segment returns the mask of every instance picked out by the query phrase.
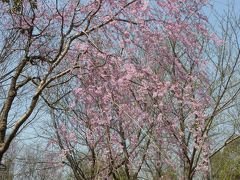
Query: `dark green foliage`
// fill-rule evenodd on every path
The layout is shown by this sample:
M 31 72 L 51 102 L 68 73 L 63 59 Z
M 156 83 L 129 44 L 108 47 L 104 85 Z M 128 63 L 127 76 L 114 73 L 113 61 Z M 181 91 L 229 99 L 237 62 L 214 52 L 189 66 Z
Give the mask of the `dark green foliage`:
M 0 0 L 1 1 L 4 3 L 8 3 L 10 7 L 11 10 L 16 11 L 20 11 L 22 9 L 23 5 L 23 0 Z M 32 8 L 36 9 L 37 7 L 37 0 L 28 0 L 32 7 Z
M 239 180 L 240 178 L 240 139 L 238 139 L 233 142 L 229 144 L 223 149 L 216 154 L 211 158 L 211 162 L 212 174 L 213 179 L 220 180 L 220 179 L 229 180 Z

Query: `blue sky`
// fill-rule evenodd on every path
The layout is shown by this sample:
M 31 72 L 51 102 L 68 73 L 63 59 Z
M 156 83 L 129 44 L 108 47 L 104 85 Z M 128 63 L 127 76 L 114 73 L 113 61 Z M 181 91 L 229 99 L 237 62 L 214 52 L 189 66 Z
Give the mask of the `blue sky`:
M 231 4 L 232 5 L 234 5 L 233 9 L 234 8 L 236 13 L 239 14 L 240 10 L 240 0 L 209 0 L 209 1 L 212 6 L 212 9 L 210 6 L 209 8 L 206 12 L 208 17 L 209 17 L 210 22 L 214 21 L 214 16 L 218 15 L 222 15 L 228 11 L 228 8 L 232 8 Z

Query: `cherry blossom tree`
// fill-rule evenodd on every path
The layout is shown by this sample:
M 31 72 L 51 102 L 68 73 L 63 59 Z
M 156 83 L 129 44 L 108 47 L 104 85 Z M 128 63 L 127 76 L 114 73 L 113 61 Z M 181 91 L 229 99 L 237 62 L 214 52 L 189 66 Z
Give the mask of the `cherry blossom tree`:
M 172 169 L 177 176 L 189 179 L 193 178 L 196 174 L 208 173 L 209 155 L 210 154 L 207 129 L 208 117 L 212 104 L 208 89 L 209 85 L 205 70 L 207 61 L 204 49 L 205 42 L 221 43 L 215 35 L 209 34 L 206 28 L 207 18 L 201 14 L 201 8 L 206 5 L 206 1 L 158 1 L 149 3 L 145 2 L 139 6 L 142 11 L 132 10 L 128 20 L 120 19 L 118 23 L 112 23 L 102 28 L 93 36 L 88 36 L 89 40 L 83 48 L 85 52 L 81 61 L 77 62 L 81 68 L 75 70 L 72 74 L 77 76 L 77 83 L 79 87 L 75 88 L 74 93 L 75 100 L 71 100 L 68 108 L 72 109 L 72 113 L 68 114 L 66 119 L 54 121 L 57 138 L 51 143 L 60 145 L 61 151 L 69 161 L 69 157 L 75 157 L 78 146 L 82 147 L 84 155 L 93 171 L 89 177 L 97 176 L 119 178 L 119 173 L 130 179 L 135 179 L 141 176 L 143 169 L 148 169 L 153 178 L 157 173 L 161 178 L 168 169 Z M 75 162 L 82 161 L 83 157 L 79 157 Z M 109 33 L 108 29 L 116 33 Z
M 227 102 L 235 96 L 224 98 L 226 90 L 220 88 L 220 96 L 216 102 L 214 87 L 217 83 L 212 79 L 208 77 L 209 73 L 207 66 L 213 62 L 207 53 L 207 46 L 212 44 L 221 47 L 223 42 L 216 35 L 209 32 L 208 28 L 208 21 L 202 10 L 209 3 L 205 0 L 96 0 L 82 1 L 78 0 L 68 1 L 48 1 L 38 0 L 36 5 L 29 1 L 21 1 L 21 8 L 17 11 L 9 11 L 10 5 L 1 2 L 1 36 L 2 41 L 0 58 L 1 68 L 1 91 L 4 92 L 1 98 L 0 125 L 0 161 L 14 139 L 38 113 L 41 105 L 49 105 L 52 122 L 51 137 L 48 146 L 59 150 L 55 155 L 63 159 L 63 165 L 70 166 L 76 179 L 94 179 L 99 178 L 122 179 L 137 179 L 143 177 L 153 179 L 176 177 L 184 179 L 192 179 L 197 176 L 205 177 L 209 176 L 210 139 L 208 136 L 215 118 L 223 107 L 220 103 L 223 99 Z M 231 77 L 227 75 L 216 77 L 220 79 Z M 217 68 L 217 73 L 222 73 L 221 69 Z M 224 86 L 225 80 L 219 83 Z M 234 70 L 236 66 L 230 66 Z
M 9 6 L 5 3 L 0 3 L 1 9 L 1 38 L 3 43 L 1 45 L 1 65 L 4 70 L 1 76 L 1 89 L 4 93 L 1 100 L 0 125 L 0 160 L 2 158 L 14 138 L 26 125 L 28 120 L 33 117 L 37 112 L 37 108 L 44 90 L 65 83 L 55 84 L 54 82 L 80 66 L 76 64 L 86 52 L 88 44 L 93 41 L 88 37 L 93 33 L 94 35 L 100 29 L 111 23 L 121 21 L 127 23 L 128 19 L 122 19 L 129 6 L 134 6 L 134 8 L 141 5 L 136 4 L 136 0 L 127 2 L 123 1 L 91 1 L 87 2 L 75 1 L 38 1 L 37 8 L 27 1 L 22 1 L 22 9 L 19 11 L 9 11 Z M 94 45 L 92 44 L 92 51 L 99 52 L 94 49 Z M 130 12 L 127 16 L 131 16 Z M 11 66 L 9 64 L 11 59 Z

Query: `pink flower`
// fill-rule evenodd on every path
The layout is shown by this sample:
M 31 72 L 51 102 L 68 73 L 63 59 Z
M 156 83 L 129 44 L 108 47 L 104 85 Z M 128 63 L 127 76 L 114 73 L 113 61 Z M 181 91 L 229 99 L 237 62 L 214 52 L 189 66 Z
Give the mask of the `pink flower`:
M 149 0 L 142 0 L 143 2 L 141 3 L 143 3 L 141 7 L 141 11 L 146 11 L 149 5 Z
M 76 88 L 75 90 L 74 88 L 74 93 L 77 94 L 81 94 L 83 91 L 83 89 L 81 88 Z

